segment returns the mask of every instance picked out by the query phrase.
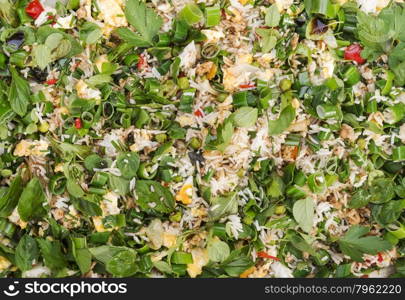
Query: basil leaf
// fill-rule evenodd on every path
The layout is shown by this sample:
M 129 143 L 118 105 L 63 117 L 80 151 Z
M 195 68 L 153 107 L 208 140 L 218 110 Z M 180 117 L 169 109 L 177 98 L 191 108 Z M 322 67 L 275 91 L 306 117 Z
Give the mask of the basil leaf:
M 102 36 L 102 31 L 100 27 L 97 24 L 89 22 L 85 22 L 81 27 L 79 33 L 79 38 L 87 44 L 95 44 Z
M 18 75 L 18 72 L 12 67 L 10 67 L 10 70 L 12 78 L 9 94 L 9 100 L 11 107 L 16 114 L 23 116 L 27 113 L 27 109 L 29 102 L 30 104 L 30 99 L 31 93 L 29 85 L 27 81 Z
M 49 48 L 50 52 L 51 51 L 57 48 L 59 44 L 62 40 L 64 38 L 62 34 L 60 33 L 53 33 L 48 36 L 45 41 L 45 46 Z
M 295 110 L 292 106 L 291 104 L 287 106 L 282 110 L 278 119 L 269 121 L 269 135 L 276 135 L 280 134 L 286 130 L 290 125 L 295 118 Z
M 224 242 L 220 240 L 215 240 L 213 241 L 208 243 L 207 249 L 208 251 L 208 255 L 211 261 L 216 262 L 222 262 L 227 259 L 227 258 L 230 254 L 230 249 L 227 243 Z
M 232 192 L 229 196 L 218 197 L 211 199 L 211 204 L 210 208 L 208 212 L 209 219 L 212 221 L 215 221 L 226 215 L 232 214 L 236 214 L 238 209 L 237 194 Z
M 49 48 L 45 45 L 38 45 L 33 48 L 33 57 L 36 64 L 39 68 L 43 70 L 51 61 L 51 52 Z
M 66 188 L 70 195 L 75 196 L 73 197 L 79 198 L 84 196 L 84 192 L 80 185 L 73 180 L 68 178 L 66 185 Z
M 37 239 L 41 252 L 42 255 L 46 266 L 52 270 L 59 270 L 67 266 L 66 256 L 62 253 L 61 247 L 61 243 L 58 241 L 52 241 L 45 239 Z
M 158 182 L 150 180 L 138 180 L 136 183 L 135 193 L 137 197 L 136 202 L 140 207 L 144 211 L 165 213 L 169 213 L 174 210 L 175 202 L 174 197 L 168 189 L 164 187 Z
M 23 188 L 23 184 L 22 180 L 21 175 L 17 175 L 14 179 L 5 193 L 1 196 L 0 201 L 0 217 L 8 217 L 12 212 L 16 206 L 17 204 Z
M 390 201 L 395 195 L 393 183 L 391 179 L 385 178 L 378 178 L 374 180 L 373 179 L 372 183 L 369 188 L 370 196 L 370 202 L 376 204 L 381 204 Z
M 129 185 L 130 181 L 124 178 L 116 176 L 112 174 L 109 174 L 109 185 L 112 191 L 113 191 L 122 196 L 124 196 L 129 193 Z
M 72 197 L 71 199 L 75 208 L 79 211 L 85 215 L 90 216 L 101 216 L 102 214 L 102 210 L 99 205 L 99 196 L 94 194 L 89 194 L 78 198 L 74 198 Z
M 265 19 L 265 23 L 267 26 L 274 27 L 278 26 L 280 21 L 281 17 L 280 13 L 276 4 L 273 4 L 267 9 Z
M 39 218 L 45 215 L 46 211 L 43 205 L 46 201 L 46 198 L 42 188 L 42 186 L 38 178 L 34 176 L 30 181 L 24 189 L 19 199 L 18 205 L 17 209 L 20 216 L 23 221 L 29 221 L 34 218 Z
M 116 276 L 121 277 L 127 277 L 132 275 L 137 272 L 137 268 L 135 262 L 135 260 L 136 256 L 134 251 L 126 250 L 127 251 L 122 251 L 113 256 L 107 263 L 106 266 L 106 270 Z
M 294 218 L 298 223 L 302 230 L 309 233 L 312 229 L 313 222 L 314 216 L 314 203 L 313 199 L 309 198 L 299 200 L 294 203 L 293 210 L 293 214 Z
M 254 265 L 254 263 L 251 258 L 242 253 L 242 249 L 238 249 L 231 252 L 229 256 L 220 266 L 229 276 L 233 277 L 237 277 L 246 270 Z
M 18 268 L 22 271 L 26 271 L 32 269 L 32 264 L 38 259 L 39 255 L 39 251 L 37 243 L 35 239 L 26 233 L 20 240 L 16 248 L 15 257 L 15 261 Z
M 386 226 L 393 223 L 397 221 L 405 207 L 405 200 L 393 200 L 381 205 L 377 205 L 373 206 L 372 211 L 372 215 L 375 220 L 382 226 Z
M 366 190 L 362 189 L 354 193 L 350 201 L 349 206 L 351 208 L 357 209 L 365 206 L 369 203 L 371 195 L 370 197 L 370 195 Z
M 118 155 L 117 160 L 116 166 L 120 171 L 123 177 L 127 179 L 130 179 L 136 176 L 139 167 L 140 161 L 139 155 L 137 153 L 131 152 L 127 152 L 129 153 L 122 153 Z
M 363 257 L 362 259 L 363 254 L 370 254 L 374 255 L 379 252 L 388 250 L 392 248 L 392 245 L 387 241 L 380 238 L 376 236 L 369 236 L 363 237 L 371 230 L 365 226 L 353 225 L 346 233 L 338 242 L 340 248 L 343 253 L 349 256 L 354 260 L 358 262 L 363 262 Z
M 257 108 L 247 107 L 242 107 L 233 113 L 233 120 L 235 125 L 239 127 L 249 128 L 255 125 L 258 115 L 258 110 Z

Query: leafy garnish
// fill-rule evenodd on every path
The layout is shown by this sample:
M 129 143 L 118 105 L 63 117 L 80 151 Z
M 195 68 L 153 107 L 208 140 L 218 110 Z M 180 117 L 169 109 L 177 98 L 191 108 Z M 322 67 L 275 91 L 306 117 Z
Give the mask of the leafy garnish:
M 133 32 L 126 28 L 119 28 L 117 31 L 118 35 L 126 42 L 138 47 L 147 47 L 153 45 L 153 38 L 158 32 L 163 22 L 160 16 L 155 13 L 153 9 L 147 7 L 146 4 L 139 0 L 128 0 L 126 3 L 125 12 L 125 16 L 128 21 L 137 31 L 137 33 Z
M 370 254 L 374 255 L 379 252 L 388 250 L 392 248 L 392 245 L 387 241 L 375 236 L 363 236 L 370 232 L 370 228 L 364 226 L 354 225 L 347 231 L 343 238 L 338 241 L 341 251 L 345 254 L 349 256 L 354 260 L 359 262 L 363 262 L 363 254 Z

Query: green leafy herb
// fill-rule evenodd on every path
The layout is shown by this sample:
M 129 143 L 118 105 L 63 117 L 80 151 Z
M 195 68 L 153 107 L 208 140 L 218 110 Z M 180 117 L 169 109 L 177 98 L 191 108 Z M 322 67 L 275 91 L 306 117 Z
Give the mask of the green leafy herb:
M 269 121 L 269 134 L 272 135 L 276 135 L 280 134 L 289 127 L 292 122 L 295 118 L 295 110 L 290 103 L 288 106 L 287 106 L 282 110 L 278 119 Z
M 52 270 L 56 271 L 61 269 L 67 266 L 66 256 L 62 253 L 61 244 L 59 241 L 52 241 L 45 239 L 37 239 L 38 244 L 45 262 L 45 265 Z
M 23 116 L 26 114 L 28 106 L 30 102 L 30 97 L 31 93 L 30 88 L 28 82 L 19 75 L 15 68 L 11 67 L 10 70 L 12 78 L 9 94 L 9 100 L 11 107 L 16 114 Z
M 33 177 L 24 189 L 19 199 L 17 208 L 20 216 L 23 221 L 29 221 L 35 218 L 40 218 L 46 214 L 46 210 L 43 205 L 46 203 L 46 199 L 45 195 L 43 191 L 42 185 L 37 177 Z
M 174 209 L 175 201 L 173 196 L 168 189 L 164 187 L 159 183 L 155 181 L 149 180 L 138 180 L 136 183 L 136 192 L 137 198 L 136 202 L 142 210 L 147 211 L 153 211 L 163 213 L 170 213 Z
M 39 255 L 39 251 L 37 243 L 35 239 L 26 233 L 20 240 L 16 248 L 15 257 L 16 264 L 18 268 L 22 271 L 26 271 L 31 269 L 34 262 L 38 259 Z
M 253 126 L 256 122 L 258 115 L 258 110 L 257 108 L 247 107 L 241 107 L 233 113 L 233 120 L 235 125 L 239 127 L 243 127 L 248 128 Z
M 211 261 L 216 262 L 223 262 L 230 254 L 230 249 L 227 243 L 224 242 L 218 239 L 213 239 L 213 240 L 209 242 L 207 248 L 209 257 Z
M 265 23 L 267 26 L 274 27 L 278 26 L 280 21 L 281 17 L 280 13 L 276 4 L 273 4 L 267 9 L 265 19 Z
M 370 254 L 374 255 L 379 252 L 388 250 L 392 248 L 392 245 L 388 242 L 378 237 L 374 236 L 368 236 L 364 237 L 370 230 L 369 228 L 364 226 L 354 225 L 349 229 L 343 237 L 338 241 L 341 251 L 345 254 L 349 256 L 354 260 L 359 262 L 363 262 L 363 254 Z
M 294 203 L 293 210 L 293 215 L 295 219 L 298 223 L 299 225 L 304 231 L 309 233 L 312 229 L 313 222 L 314 216 L 314 203 L 313 199 L 309 198 L 299 200 Z
M 125 15 L 128 22 L 138 31 L 135 33 L 126 28 L 119 28 L 117 31 L 118 34 L 122 39 L 131 44 L 138 47 L 145 47 L 153 45 L 153 38 L 158 32 L 162 24 L 162 19 L 155 13 L 153 9 L 147 7 L 145 3 L 141 1 L 137 0 L 128 0 L 126 3 L 125 11 Z
M 234 214 L 237 212 L 238 206 L 237 197 L 236 193 L 232 193 L 227 196 L 218 197 L 211 199 L 211 205 L 210 209 L 208 213 L 209 219 L 213 221 L 217 220 L 226 215 L 230 214 Z

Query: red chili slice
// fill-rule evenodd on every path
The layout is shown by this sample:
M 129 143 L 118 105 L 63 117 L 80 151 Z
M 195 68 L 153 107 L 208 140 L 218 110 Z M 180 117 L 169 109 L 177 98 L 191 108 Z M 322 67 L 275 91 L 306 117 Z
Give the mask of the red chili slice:
M 81 129 L 82 127 L 82 122 L 80 118 L 76 118 L 74 122 L 74 125 L 76 129 Z
M 57 79 L 50 79 L 45 82 L 47 85 L 53 85 L 57 83 Z
M 378 255 L 378 261 L 379 263 L 383 262 L 384 258 L 383 260 L 383 257 L 381 253 L 376 254 Z
M 137 64 L 137 68 L 138 70 L 142 70 L 148 66 L 148 64 L 144 56 L 145 55 L 140 54 L 142 55 L 139 55 L 139 60 Z
M 241 84 L 239 87 L 243 89 L 253 88 L 257 87 L 253 84 Z
M 194 113 L 195 116 L 199 117 L 203 117 L 204 114 L 203 113 L 200 109 L 197 109 Z
M 259 251 L 261 252 L 257 252 L 257 256 L 261 258 L 265 258 L 274 260 L 279 261 L 281 260 L 278 257 L 272 256 L 263 251 Z
M 43 6 L 42 5 L 39 1 L 40 0 L 34 0 L 30 2 L 29 2 L 25 10 L 28 15 L 34 19 L 37 19 L 39 16 L 44 10 Z
M 361 57 L 361 53 L 363 49 L 359 44 L 352 44 L 345 49 L 344 55 L 344 59 L 346 60 L 350 60 L 355 61 L 360 64 L 364 64 L 366 61 L 365 59 Z

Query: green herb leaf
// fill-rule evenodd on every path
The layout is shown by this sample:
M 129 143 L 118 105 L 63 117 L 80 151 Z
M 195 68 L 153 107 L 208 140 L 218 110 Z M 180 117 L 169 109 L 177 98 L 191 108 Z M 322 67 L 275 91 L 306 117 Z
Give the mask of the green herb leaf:
M 309 233 L 312 229 L 314 216 L 314 203 L 313 199 L 309 198 L 299 200 L 294 203 L 293 210 L 293 215 L 295 219 L 298 223 L 299 225 L 304 231 Z
M 137 42 L 142 42 L 136 45 L 136 40 L 132 34 L 132 38 L 133 44 L 139 47 L 144 47 L 144 45 L 151 46 L 153 43 L 153 38 L 158 32 L 163 22 L 160 16 L 157 15 L 153 9 L 147 7 L 145 3 L 141 1 L 137 0 L 129 0 L 126 2 L 125 13 L 126 18 L 131 25 L 138 31 L 139 35 L 139 41 Z M 119 29 L 118 33 L 122 38 L 121 34 L 124 33 L 124 36 L 128 37 L 129 35 L 127 30 L 123 30 Z
M 370 230 L 369 228 L 364 226 L 354 225 L 347 231 L 343 238 L 338 241 L 341 251 L 345 254 L 349 256 L 354 260 L 359 262 L 363 261 L 362 254 L 370 254 L 374 255 L 382 251 L 391 250 L 392 246 L 389 242 L 375 236 L 370 236 L 364 237 Z
M 17 204 L 23 188 L 23 184 L 22 180 L 21 175 L 18 174 L 12 182 L 7 190 L 0 198 L 0 217 L 8 217 L 12 212 L 16 206 Z
M 282 110 L 278 119 L 269 121 L 269 135 L 276 135 L 280 134 L 286 130 L 290 125 L 295 118 L 295 110 L 292 106 L 291 104 L 287 106 Z
M 22 271 L 26 271 L 32 269 L 32 264 L 37 260 L 39 255 L 39 251 L 38 246 L 36 240 L 26 233 L 19 241 L 19 242 L 16 248 L 15 257 L 16 264 L 18 268 Z
M 131 179 L 136 176 L 139 167 L 140 161 L 139 155 L 133 152 L 129 152 L 127 153 L 120 153 L 117 158 L 117 162 L 116 165 L 117 167 L 120 171 L 123 177 L 127 179 Z
M 226 215 L 233 214 L 237 213 L 238 205 L 237 198 L 237 194 L 232 192 L 229 196 L 218 197 L 211 199 L 211 206 L 208 212 L 209 219 L 212 221 L 215 221 Z
M 20 216 L 23 221 L 29 221 L 34 218 L 39 218 L 45 215 L 46 211 L 43 205 L 46 201 L 46 198 L 42 188 L 42 186 L 38 178 L 34 176 L 30 181 L 24 189 L 19 199 L 18 205 L 17 209 Z
M 11 85 L 9 93 L 9 100 L 11 107 L 18 115 L 23 116 L 26 114 L 28 105 L 30 103 L 30 99 L 31 93 L 29 85 L 27 81 L 18 75 L 18 72 L 12 67 L 10 67 L 10 70 L 12 78 Z
M 62 269 L 67 266 L 66 255 L 63 254 L 61 248 L 61 243 L 58 241 L 52 241 L 45 239 L 37 239 L 41 252 L 45 262 L 45 265 L 52 270 L 58 270 Z
M 207 248 L 209 257 L 211 261 L 216 262 L 222 262 L 227 259 L 230 253 L 230 249 L 227 243 L 224 242 L 218 239 L 214 239 L 213 241 L 209 242 Z
M 164 187 L 158 182 L 150 180 L 138 180 L 136 183 L 136 192 L 137 198 L 136 202 L 140 207 L 144 211 L 152 211 L 163 213 L 170 213 L 174 208 L 175 202 L 174 198 L 172 194 L 168 189 Z
M 280 21 L 281 16 L 277 6 L 276 4 L 273 4 L 267 9 L 265 19 L 265 23 L 267 26 L 274 27 L 278 26 Z
M 235 125 L 239 127 L 243 127 L 248 128 L 254 126 L 256 122 L 258 115 L 258 110 L 257 108 L 247 107 L 242 107 L 233 113 L 233 120 Z

